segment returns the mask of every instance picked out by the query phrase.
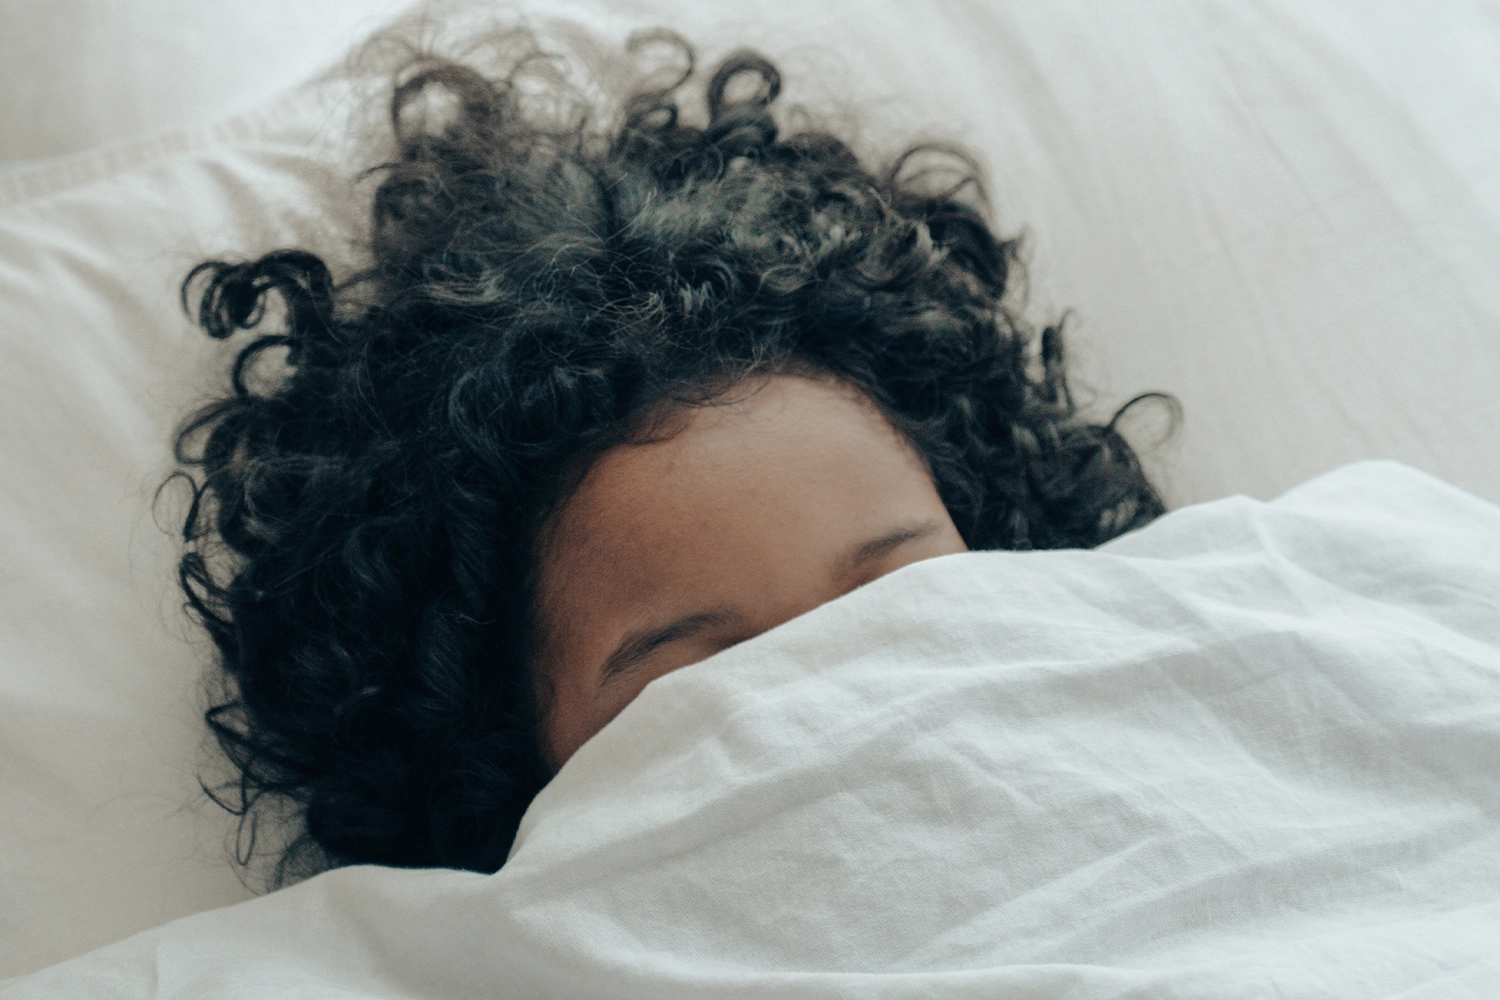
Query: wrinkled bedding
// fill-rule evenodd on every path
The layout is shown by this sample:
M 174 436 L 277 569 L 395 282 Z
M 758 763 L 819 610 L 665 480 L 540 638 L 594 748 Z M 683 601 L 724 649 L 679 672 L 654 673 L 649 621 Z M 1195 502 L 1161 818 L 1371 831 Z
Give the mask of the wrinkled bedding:
M 1500 995 L 1500 536 L 1500 509 L 1395 462 L 1345 466 L 1266 504 L 1239 496 L 1179 510 L 1096 551 L 962 554 L 915 564 L 744 644 L 658 680 L 565 766 L 528 812 L 508 864 L 496 875 L 352 867 L 252 901 L 186 918 L 0 988 L 0 997 L 430 998 L 472 996 L 684 998 L 847 997 L 1452 997 Z
M 804 104 L 876 156 L 913 137 L 962 141 L 983 159 L 1001 229 L 1024 235 L 1025 303 L 1038 323 L 1067 311 L 1078 394 L 1100 418 L 1143 389 L 1173 391 L 1186 409 L 1181 433 L 1164 446 L 1147 407 L 1122 422 L 1174 507 L 1241 493 L 1266 500 L 1322 472 L 1362 458 L 1395 458 L 1493 503 L 1500 493 L 1500 4 L 1495 0 L 1157 0 L 1151 4 L 1087 0 L 766 0 L 744 9 L 686 0 L 422 0 L 412 31 L 462 30 L 523 8 L 563 20 L 563 34 L 614 52 L 633 29 L 670 24 L 699 43 L 706 65 L 736 45 L 758 45 L 786 69 L 784 101 Z M 351 36 L 351 0 L 230 0 L 184 14 L 175 0 L 23 0 L 0 8 L 0 76 L 18 85 L 0 104 L 21 108 L 0 146 L 42 157 L 52 136 L 129 140 L 0 172 L 0 978 L 29 973 L 176 918 L 249 898 L 228 861 L 233 821 L 203 798 L 197 779 L 216 776 L 202 721 L 201 679 L 212 650 L 181 614 L 173 580 L 175 497 L 153 513 L 153 493 L 171 467 L 168 443 L 177 418 L 222 385 L 228 345 L 207 342 L 175 305 L 180 279 L 199 260 L 295 246 L 318 250 L 346 272 L 359 244 L 370 187 L 354 178 L 385 154 L 365 130 L 385 100 L 383 72 L 336 71 L 208 127 L 191 122 L 281 86 L 305 67 L 334 60 Z M 229 88 L 212 95 L 176 54 L 192 46 Z M 129 94 L 149 96 L 153 108 L 124 114 Z M 322 16 L 316 47 L 296 34 Z M 400 4 L 371 0 L 360 18 Z

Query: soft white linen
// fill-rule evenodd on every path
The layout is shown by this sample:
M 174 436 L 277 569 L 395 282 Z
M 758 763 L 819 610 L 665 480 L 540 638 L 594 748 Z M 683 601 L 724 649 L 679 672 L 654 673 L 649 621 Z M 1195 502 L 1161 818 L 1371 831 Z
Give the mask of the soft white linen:
M 1499 509 L 1396 463 L 1361 463 L 1317 479 L 1269 505 L 1237 497 L 1175 512 L 1100 551 L 964 554 L 913 565 L 714 658 L 659 679 L 569 762 L 529 810 L 509 863 L 495 875 L 368 868 L 341 870 L 252 902 L 185 919 L 0 989 L 1 997 L 401 997 L 1112 997 L 1486 997 L 1500 995 L 1500 515 Z
M 168 496 L 158 527 L 150 512 L 152 494 L 169 469 L 170 428 L 188 407 L 222 385 L 223 350 L 192 330 L 176 304 L 177 287 L 189 267 L 206 256 L 315 242 L 342 226 L 358 226 L 347 176 L 316 156 L 317 130 L 329 116 L 303 100 L 303 117 L 275 115 L 280 141 L 242 138 L 253 124 L 114 150 L 111 157 L 57 163 L 49 173 L 15 175 L 10 205 L 0 177 L 0 976 L 30 971 L 180 915 L 248 897 L 226 859 L 226 815 L 203 799 L 196 780 L 204 734 L 198 686 L 210 653 L 177 610 L 170 520 L 181 507 Z
M 1240 492 L 1264 498 L 1346 460 L 1394 456 L 1493 501 L 1500 494 L 1500 12 L 1492 0 L 1258 0 L 1254 3 L 985 0 L 766 0 L 744 10 L 690 0 L 547 0 L 538 6 L 598 32 L 606 49 L 636 26 L 669 23 L 703 44 L 705 64 L 734 44 L 758 44 L 786 67 L 789 98 L 861 123 L 862 143 L 878 151 L 914 134 L 961 139 L 988 160 L 1003 226 L 1028 231 L 1032 304 L 1039 319 L 1075 307 L 1073 360 L 1100 391 L 1100 413 L 1147 387 L 1178 392 L 1188 413 L 1181 444 L 1151 459 L 1178 505 Z M 300 245 L 343 257 L 364 215 L 352 178 L 379 150 L 350 150 L 346 126 L 358 80 L 332 78 L 213 127 L 170 132 L 0 175 L 0 976 L 30 971 L 182 915 L 247 897 L 224 858 L 228 819 L 204 803 L 194 782 L 202 733 L 196 679 L 209 653 L 174 608 L 171 537 L 151 522 L 149 497 L 169 465 L 166 444 L 175 417 L 218 382 L 223 351 L 192 331 L 175 309 L 176 282 L 200 258 Z M 127 0 L 110 8 L 140 35 L 89 21 L 111 44 L 134 46 L 165 0 Z M 219 24 L 198 48 L 259 37 L 201 9 L 173 24 L 172 46 L 191 44 L 192 24 Z M 170 50 L 116 52 L 161 86 L 174 65 Z M 441 21 L 497 9 L 481 0 L 449 0 L 436 10 Z M 42 79 L 43 61 L 0 68 Z M 78 107 L 76 113 L 102 122 L 114 108 Z M 15 31 L 0 40 L 6 54 L 28 37 Z M 97 94 L 110 68 L 90 61 Z M 289 65 L 266 52 L 268 76 Z M 40 9 L 22 0 L 0 16 Z
M 0 0 L 0 167 L 0 172 L 24 161 L 85 150 L 100 143 L 136 138 L 154 131 L 206 123 L 260 104 L 341 59 L 350 47 L 407 3 L 394 0 L 121 0 Z

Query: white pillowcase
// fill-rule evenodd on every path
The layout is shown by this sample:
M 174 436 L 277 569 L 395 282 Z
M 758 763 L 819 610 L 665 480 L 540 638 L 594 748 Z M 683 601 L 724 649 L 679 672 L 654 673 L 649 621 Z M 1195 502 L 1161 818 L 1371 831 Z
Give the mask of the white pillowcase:
M 190 266 L 208 256 L 261 252 L 283 244 L 331 246 L 361 224 L 345 164 L 321 161 L 315 152 L 331 109 L 303 95 L 257 119 L 241 119 L 220 130 L 169 136 L 0 180 L 0 600 L 0 922 L 0 975 L 38 967 L 180 914 L 243 899 L 249 894 L 225 860 L 226 816 L 204 800 L 195 779 L 204 734 L 198 680 L 211 652 L 176 608 L 171 519 L 181 511 L 180 495 L 167 495 L 160 528 L 150 515 L 153 493 L 169 471 L 170 428 L 189 407 L 224 389 L 225 349 L 195 331 L 177 305 L 177 288 Z
M 85 150 L 100 143 L 129 139 L 164 129 L 204 124 L 255 106 L 341 59 L 352 45 L 407 3 L 402 0 L 83 0 L 8 0 L 0 6 L 0 143 L 0 171 L 30 160 Z
M 1147 6 L 1069 0 L 970 4 L 766 2 L 751 17 L 684 0 L 572 0 L 545 6 L 617 44 L 631 27 L 668 23 L 702 44 L 706 62 L 735 44 L 755 44 L 781 61 L 790 99 L 862 122 L 861 145 L 887 151 L 912 134 L 960 139 L 988 160 L 1001 226 L 1028 231 L 1033 311 L 1040 320 L 1074 306 L 1074 360 L 1107 411 L 1137 391 L 1159 387 L 1180 395 L 1188 415 L 1181 441 L 1151 460 L 1177 504 L 1241 492 L 1267 498 L 1321 470 L 1359 457 L 1396 457 L 1489 499 L 1500 499 L 1500 278 L 1500 21 L 1485 3 L 1279 1 L 1236 7 L 1178 0 Z M 170 918 L 247 896 L 223 857 L 229 819 L 203 803 L 194 783 L 202 735 L 197 677 L 210 652 L 176 612 L 171 538 L 150 519 L 150 495 L 167 470 L 170 426 L 193 401 L 221 387 L 225 347 L 205 343 L 175 308 L 177 282 L 197 260 L 296 244 L 344 258 L 360 232 L 368 190 L 351 179 L 376 153 L 347 137 L 369 83 L 332 78 L 213 128 L 178 131 L 0 176 L 0 803 L 0 975 L 30 970 Z M 439 17 L 487 17 L 488 5 L 450 2 Z

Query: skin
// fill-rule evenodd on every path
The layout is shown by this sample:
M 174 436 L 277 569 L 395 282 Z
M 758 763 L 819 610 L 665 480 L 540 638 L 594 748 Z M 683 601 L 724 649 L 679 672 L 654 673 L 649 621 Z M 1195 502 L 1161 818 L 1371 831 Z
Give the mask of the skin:
M 539 555 L 537 657 L 544 751 L 554 772 L 654 679 L 749 639 L 913 561 L 967 551 L 920 458 L 867 398 L 832 380 L 784 374 L 739 388 L 729 400 L 675 412 L 667 433 L 645 443 L 620 444 L 601 455 L 551 521 Z

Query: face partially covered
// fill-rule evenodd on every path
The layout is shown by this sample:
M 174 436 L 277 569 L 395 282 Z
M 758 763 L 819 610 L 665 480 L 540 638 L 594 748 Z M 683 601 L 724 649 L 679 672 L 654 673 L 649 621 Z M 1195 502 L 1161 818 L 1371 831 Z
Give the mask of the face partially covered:
M 872 403 L 855 390 L 833 381 L 786 375 L 742 386 L 726 402 L 678 411 L 664 439 L 618 445 L 602 455 L 550 523 L 539 567 L 537 664 L 544 689 L 543 746 L 554 770 L 627 705 L 650 680 L 746 640 L 909 563 L 966 549 L 921 460 Z

